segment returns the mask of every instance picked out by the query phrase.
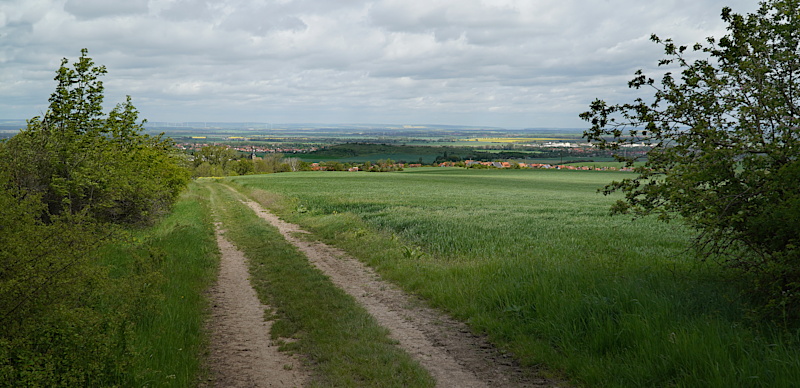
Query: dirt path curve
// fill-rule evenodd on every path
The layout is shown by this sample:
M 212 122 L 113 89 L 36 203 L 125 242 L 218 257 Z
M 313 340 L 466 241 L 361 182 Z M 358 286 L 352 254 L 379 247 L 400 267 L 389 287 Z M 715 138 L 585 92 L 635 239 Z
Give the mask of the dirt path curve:
M 510 357 L 501 354 L 481 337 L 473 335 L 465 324 L 454 320 L 433 309 L 426 308 L 393 285 L 379 279 L 373 270 L 359 261 L 349 257 L 342 251 L 322 243 L 305 241 L 297 236 L 305 232 L 297 226 L 283 221 L 253 201 L 244 202 L 261 217 L 277 227 L 283 236 L 302 251 L 312 263 L 330 277 L 333 283 L 351 295 L 373 315 L 381 325 L 390 330 L 392 338 L 398 341 L 401 347 L 424 366 L 436 380 L 439 387 L 557 387 L 555 382 L 531 375 L 533 371 L 525 371 L 516 365 Z
M 210 291 L 212 306 L 210 354 L 208 364 L 212 374 L 212 380 L 200 385 L 222 387 L 301 387 L 306 380 L 306 376 L 300 369 L 300 362 L 277 350 L 278 346 L 270 341 L 271 322 L 265 321 L 264 316 L 267 307 L 261 303 L 250 283 L 245 256 L 223 237 L 223 233 L 218 222 L 216 228 L 218 245 L 221 252 L 220 270 L 217 283 Z

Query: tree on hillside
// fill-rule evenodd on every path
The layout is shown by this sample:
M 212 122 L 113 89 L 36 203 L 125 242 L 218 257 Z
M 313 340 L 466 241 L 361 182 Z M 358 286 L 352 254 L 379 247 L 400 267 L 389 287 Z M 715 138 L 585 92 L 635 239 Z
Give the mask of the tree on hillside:
M 106 73 L 105 67 L 95 65 L 84 48 L 78 61 L 69 67 L 65 58 L 56 74 L 57 87 L 50 99 L 49 108 L 43 116 L 30 119 L 26 128 L 0 146 L 0 167 L 9 173 L 8 187 L 19 198 L 37 196 L 46 206 L 41 216 L 44 220 L 67 213 L 73 214 L 86 213 L 99 222 L 124 223 L 128 224 L 147 223 L 170 206 L 188 181 L 188 173 L 180 164 L 180 160 L 170 140 L 143 134 L 143 121 L 138 123 L 138 113 L 128 97 L 127 102 L 117 105 L 107 116 L 102 111 L 104 85 L 98 78 Z
M 229 164 L 231 173 L 237 175 L 244 175 L 253 174 L 255 170 L 255 165 L 254 161 L 249 158 L 245 157 L 237 160 Z
M 285 158 L 284 161 L 289 167 L 289 170 L 292 172 L 300 171 L 302 166 L 302 159 L 294 157 L 295 158 Z
M 193 176 L 197 177 L 224 176 L 229 175 L 237 156 L 237 152 L 229 147 L 222 145 L 210 145 L 203 147 L 194 154 L 193 159 Z
M 205 162 L 206 162 L 213 166 L 218 166 L 224 170 L 228 167 L 228 163 L 237 159 L 237 151 L 225 145 L 208 145 L 210 146 L 205 146 L 195 153 L 195 167 Z
M 629 86 L 636 89 L 648 88 L 654 91 L 653 97 L 622 104 L 610 104 L 597 99 L 581 117 L 593 125 L 583 135 L 602 149 L 616 149 L 627 144 L 644 143 L 649 145 L 644 166 L 636 167 L 637 176 L 608 184 L 603 192 L 621 191 L 625 197 L 612 208 L 613 213 L 655 214 L 665 221 L 679 216 L 699 232 L 695 245 L 701 253 L 722 259 L 726 263 L 757 276 L 756 290 L 768 297 L 766 308 L 783 312 L 800 311 L 800 126 L 800 0 L 771 0 L 762 3 L 757 13 L 737 15 L 729 8 L 722 9 L 722 18 L 728 25 L 728 34 L 718 40 L 711 38 L 690 47 L 677 45 L 670 39 L 663 40 L 654 35 L 651 39 L 664 47 L 666 57 L 658 65 L 676 67 L 679 73 L 667 72 L 657 81 L 638 71 Z M 620 157 L 630 165 L 636 159 Z
M 255 174 L 261 174 L 270 173 L 283 172 L 283 155 L 279 153 L 269 153 L 264 155 L 262 159 L 256 160 L 254 161 L 255 167 Z

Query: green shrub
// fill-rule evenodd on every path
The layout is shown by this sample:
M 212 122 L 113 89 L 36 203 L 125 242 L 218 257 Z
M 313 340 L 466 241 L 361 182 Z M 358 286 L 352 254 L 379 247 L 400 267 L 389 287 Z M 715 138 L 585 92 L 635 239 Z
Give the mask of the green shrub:
M 64 59 L 56 77 L 58 84 L 45 114 L 30 120 L 26 129 L 0 145 L 0 328 L 0 386 L 108 386 L 118 384 L 137 355 L 137 349 L 132 344 L 133 322 L 143 316 L 153 315 L 152 304 L 159 293 L 154 285 L 161 279 L 159 259 L 164 255 L 155 250 L 127 257 L 133 268 L 121 276 L 111 277 L 107 266 L 98 265 L 99 247 L 112 241 L 121 241 L 123 227 L 149 224 L 168 211 L 188 182 L 188 173 L 169 140 L 142 134 L 143 126 L 129 98 L 105 116 L 102 109 L 103 85 L 97 78 L 105 73 L 105 67 L 94 65 L 84 49 L 79 60 L 70 69 Z

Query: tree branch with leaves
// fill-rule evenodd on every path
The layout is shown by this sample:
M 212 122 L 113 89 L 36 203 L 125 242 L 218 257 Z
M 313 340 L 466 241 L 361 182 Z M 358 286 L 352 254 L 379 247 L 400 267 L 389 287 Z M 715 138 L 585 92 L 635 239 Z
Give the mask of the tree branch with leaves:
M 657 81 L 638 71 L 629 83 L 630 88 L 653 91 L 652 97 L 621 104 L 610 104 L 598 98 L 580 117 L 592 125 L 583 135 L 600 149 L 617 150 L 626 144 L 643 143 L 650 146 L 643 163 L 635 168 L 637 176 L 610 183 L 603 189 L 603 193 L 621 192 L 625 197 L 613 206 L 612 213 L 629 213 L 639 216 L 655 214 L 663 220 L 679 218 L 698 231 L 695 246 L 701 254 L 719 258 L 734 267 L 759 275 L 756 287 L 768 296 L 767 307 L 793 305 L 800 306 L 800 129 L 800 2 L 793 0 L 764 1 L 755 13 L 739 16 L 729 8 L 722 9 L 722 20 L 727 23 L 728 34 L 718 40 L 714 38 L 690 46 L 681 46 L 653 35 L 650 39 L 663 47 L 666 57 L 657 64 L 669 70 Z M 618 156 L 619 160 L 632 167 L 638 158 Z

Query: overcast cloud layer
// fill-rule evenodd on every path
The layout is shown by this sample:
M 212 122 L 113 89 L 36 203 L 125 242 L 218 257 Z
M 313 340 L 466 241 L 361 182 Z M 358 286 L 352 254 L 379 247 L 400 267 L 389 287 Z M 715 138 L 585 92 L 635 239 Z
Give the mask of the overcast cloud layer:
M 755 11 L 757 1 L 635 0 L 116 0 L 0 0 L 0 119 L 25 119 L 43 113 L 55 85 L 52 79 L 62 57 L 75 61 L 84 47 L 92 58 L 109 69 L 105 82 L 107 109 L 130 95 L 143 117 L 151 121 L 197 121 L 438 124 L 514 127 L 584 127 L 577 117 L 595 97 L 616 101 L 633 96 L 626 86 L 635 69 L 653 69 L 662 49 L 648 40 L 651 32 L 687 45 L 726 33 L 719 13 L 726 4 L 739 14 Z

